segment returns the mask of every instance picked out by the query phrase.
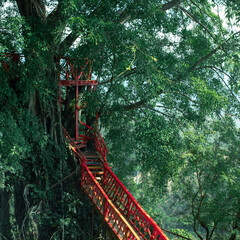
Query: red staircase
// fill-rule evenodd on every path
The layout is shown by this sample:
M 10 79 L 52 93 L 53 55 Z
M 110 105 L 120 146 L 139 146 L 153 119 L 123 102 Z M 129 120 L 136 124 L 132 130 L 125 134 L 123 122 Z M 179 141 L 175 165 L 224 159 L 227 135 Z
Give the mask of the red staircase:
M 79 118 L 79 112 L 81 108 L 78 103 L 79 88 L 87 88 L 89 92 L 96 87 L 97 81 L 91 80 L 91 61 L 84 59 L 82 63 L 76 63 L 76 59 L 61 58 L 60 61 L 59 87 L 76 87 L 75 125 L 76 133 L 75 138 L 71 138 L 66 130 L 64 129 L 66 137 L 71 148 L 79 162 L 81 169 L 81 185 L 84 191 L 89 197 L 104 219 L 113 234 L 114 238 L 124 240 L 132 240 L 136 239 L 141 240 L 167 240 L 168 238 L 161 229 L 145 211 L 111 170 L 108 164 L 106 157 L 108 150 L 97 126 L 92 127 L 82 122 Z M 61 105 L 62 100 L 60 95 L 59 101 Z M 79 134 L 80 130 L 84 134 Z
M 63 57 L 59 61 L 59 97 L 60 109 L 64 110 L 67 96 L 67 91 L 75 88 L 75 137 L 71 137 L 63 127 L 64 132 L 69 145 L 81 167 L 81 187 L 91 200 L 104 219 L 106 224 L 109 228 L 111 234 L 111 238 L 123 240 L 167 240 L 168 238 L 161 229 L 147 213 L 143 209 L 126 188 L 111 170 L 108 164 L 106 157 L 108 150 L 97 126 L 91 127 L 81 121 L 79 113 L 86 104 L 81 106 L 79 102 L 79 92 L 90 91 L 95 90 L 98 81 L 91 80 L 91 61 L 87 59 L 71 59 Z M 16 53 L 3 55 L 9 59 L 6 61 L 1 61 L 3 68 L 7 71 L 11 70 L 11 65 L 19 66 L 24 62 L 20 60 L 25 57 Z

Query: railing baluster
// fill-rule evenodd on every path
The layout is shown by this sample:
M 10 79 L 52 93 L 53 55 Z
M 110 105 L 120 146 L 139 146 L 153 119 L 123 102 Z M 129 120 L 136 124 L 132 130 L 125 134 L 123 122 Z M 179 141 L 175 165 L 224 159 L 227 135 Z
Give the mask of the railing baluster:
M 135 231 L 129 224 L 113 204 L 109 199 L 108 197 L 94 177 L 90 171 L 87 167 L 88 166 L 84 166 L 84 171 L 85 177 L 83 178 L 83 182 L 82 184 L 83 188 L 86 192 L 88 195 L 96 205 L 96 206 L 100 211 L 103 215 L 105 220 L 111 227 L 115 233 L 121 240 L 123 235 L 127 236 L 130 228 L 132 233 L 134 237 L 133 239 L 140 240 L 139 236 L 137 235 Z M 101 207 L 97 204 L 96 203 L 100 201 L 96 200 L 102 198 L 103 206 L 103 212 L 101 212 Z M 92 186 L 90 191 L 87 187 L 87 186 Z M 114 229 L 117 227 L 117 230 Z M 88 179 L 89 181 L 86 180 Z
M 144 239 L 150 239 L 157 240 L 157 237 L 160 236 L 162 240 L 168 239 L 163 232 L 158 226 L 142 208 L 125 187 L 119 180 L 106 164 L 106 158 L 107 148 L 105 148 L 105 144 L 103 138 L 97 137 L 101 135 L 100 134 L 97 129 L 94 133 L 94 129 L 82 123 L 91 133 L 93 137 L 95 143 L 94 143 L 99 153 L 103 157 L 104 163 L 104 172 L 103 187 L 105 192 L 100 194 L 103 194 L 103 202 L 105 202 L 103 208 L 103 214 L 106 221 L 110 225 L 114 225 L 111 227 L 115 228 L 117 223 L 120 233 L 126 235 L 121 229 L 123 227 L 122 223 L 126 224 L 123 219 L 119 220 L 116 216 L 116 211 L 118 211 L 115 206 L 110 205 L 113 203 L 109 202 L 109 197 L 119 208 L 122 214 L 127 216 L 129 221 L 134 227 L 138 234 Z M 90 180 L 91 176 L 86 176 L 86 174 L 91 174 L 86 165 L 86 160 L 84 156 L 80 152 L 76 150 L 72 142 L 72 148 L 76 155 L 80 160 L 80 164 L 81 162 L 83 167 L 82 174 L 82 185 L 88 185 L 92 187 L 89 190 L 87 186 L 83 186 L 85 190 L 92 199 L 100 211 L 101 205 L 99 202 L 100 200 L 97 195 L 99 195 L 102 190 L 100 192 L 97 188 L 101 186 L 96 186 L 95 179 Z M 155 231 L 153 232 L 150 231 L 150 226 Z M 138 239 L 134 234 L 133 239 Z M 106 198 L 104 194 L 107 194 Z M 69 137 L 71 141 L 72 139 Z M 115 230 L 113 229 L 117 235 Z
M 160 228 L 150 217 L 142 208 L 132 196 L 129 192 L 114 174 L 109 168 L 107 165 L 105 168 L 107 178 L 112 180 L 110 186 L 106 187 L 106 191 L 109 196 L 114 200 L 120 202 L 119 208 L 122 212 L 124 214 L 126 210 L 126 216 L 127 214 L 129 220 L 133 225 L 138 232 L 138 234 L 142 236 L 143 239 L 155 239 L 157 240 L 157 236 L 161 236 L 161 239 L 165 240 L 168 239 Z M 155 228 L 154 233 L 150 231 L 150 225 L 154 230 Z M 113 192 L 117 194 L 113 196 Z M 121 190 L 118 189 L 121 188 Z

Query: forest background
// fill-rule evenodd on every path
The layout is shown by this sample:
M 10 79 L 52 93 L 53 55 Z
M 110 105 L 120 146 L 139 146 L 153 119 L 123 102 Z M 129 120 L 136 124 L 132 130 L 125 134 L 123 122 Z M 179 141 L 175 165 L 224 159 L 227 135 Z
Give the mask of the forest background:
M 236 0 L 174 0 L 170 1 L 160 0 L 64 0 L 54 1 L 44 0 L 8 1 L 0 0 L 0 61 L 7 61 L 3 54 L 17 52 L 25 55 L 24 64 L 17 69 L 18 76 L 11 77 L 11 72 L 0 69 L 0 239 L 101 239 L 98 221 L 94 225 L 94 237 L 91 231 L 91 207 L 87 200 L 80 197 L 76 183 L 79 176 L 73 176 L 55 187 L 50 187 L 76 169 L 65 147 L 65 143 L 60 125 L 70 125 L 73 114 L 73 108 L 63 115 L 59 114 L 58 97 L 58 57 L 65 56 L 94 59 L 93 68 L 93 76 L 98 80 L 99 84 L 94 94 L 84 96 L 88 104 L 85 115 L 92 116 L 95 112 L 99 112 L 99 123 L 110 153 L 108 158 L 113 170 L 134 196 L 146 210 L 166 232 L 170 239 L 240 239 L 240 177 L 239 86 L 240 44 L 239 40 L 240 2 Z

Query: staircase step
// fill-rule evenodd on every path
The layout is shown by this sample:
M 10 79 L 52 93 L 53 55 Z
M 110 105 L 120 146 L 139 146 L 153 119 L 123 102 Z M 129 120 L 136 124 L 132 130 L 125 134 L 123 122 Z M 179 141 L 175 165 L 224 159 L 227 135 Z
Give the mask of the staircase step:
M 99 159 L 86 159 L 87 161 L 92 162 L 101 162 L 101 160 Z
M 103 174 L 105 172 L 101 169 L 97 170 L 89 170 L 93 173 L 92 174 L 98 173 L 96 174 Z
M 88 166 L 89 169 L 91 170 L 92 169 L 96 169 L 94 170 L 99 169 L 103 169 L 103 167 L 101 166 Z
M 101 157 L 101 155 L 85 155 L 85 158 L 90 159 L 102 158 Z
M 86 165 L 96 165 L 100 166 L 104 165 L 100 162 L 87 162 L 89 161 L 85 162 L 88 164 Z
M 98 170 L 89 170 L 93 173 L 92 174 L 98 173 L 96 174 L 103 174 L 104 172 L 104 171 L 100 169 Z
M 94 165 L 98 166 L 102 166 L 104 165 L 100 162 L 86 162 L 87 165 L 94 166 Z
M 76 146 L 79 150 L 79 148 L 83 148 L 86 147 L 86 144 L 81 144 Z
M 93 175 L 95 179 L 99 180 L 99 179 L 103 180 L 103 179 L 102 175 Z

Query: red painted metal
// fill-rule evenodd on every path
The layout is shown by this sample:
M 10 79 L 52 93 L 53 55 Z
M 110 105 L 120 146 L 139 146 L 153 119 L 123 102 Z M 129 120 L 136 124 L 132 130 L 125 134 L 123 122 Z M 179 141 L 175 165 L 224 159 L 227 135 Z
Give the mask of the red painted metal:
M 95 80 L 82 80 L 78 81 L 68 80 L 63 80 L 59 81 L 59 86 L 90 86 L 94 85 L 94 86 L 98 85 L 98 82 Z
M 86 133 L 94 140 L 94 145 L 97 151 L 103 158 L 105 163 L 108 164 L 107 162 L 106 155 L 109 154 L 107 147 L 104 141 L 104 138 L 102 137 L 98 128 L 96 124 L 94 129 L 81 121 L 79 122 L 84 126 L 90 130 Z
M 68 136 L 67 136 L 70 141 L 71 148 L 79 160 L 79 162 L 82 166 L 82 181 L 81 183 L 82 187 L 86 193 L 92 200 L 95 205 L 103 216 L 107 224 L 108 224 L 119 239 L 167 240 L 168 238 L 154 220 L 149 216 L 121 182 L 111 170 L 108 166 L 108 163 L 105 155 L 108 154 L 108 150 L 103 138 L 100 133 L 97 124 L 93 127 L 87 125 L 86 123 L 80 122 L 86 129 L 80 129 L 85 132 L 85 135 L 80 135 L 80 139 L 87 141 L 93 141 L 96 150 L 102 157 L 104 166 L 103 177 L 103 183 L 102 187 L 96 179 L 96 174 L 91 172 L 86 164 L 87 160 L 76 145 L 76 141 L 79 137 L 78 130 L 78 123 L 76 120 L 76 134 L 75 139 L 72 139 Z M 83 74 L 82 70 L 86 68 L 89 63 L 89 61 L 85 59 L 86 63 L 84 68 L 80 67 L 80 71 L 77 70 L 75 65 L 72 63 L 73 61 L 66 58 L 62 58 L 65 60 L 65 68 L 62 75 L 59 79 L 59 86 L 76 86 L 76 109 L 78 109 L 77 103 L 78 93 L 78 86 L 91 86 L 88 88 L 90 92 L 92 86 L 96 87 L 97 83 L 98 82 L 90 80 L 91 68 L 89 68 L 89 74 Z M 96 118 L 98 118 L 98 114 L 96 114 Z
M 120 212 L 115 206 L 104 191 L 100 185 L 86 165 L 83 165 L 83 173 L 82 182 L 81 184 L 86 193 L 92 200 L 94 204 L 102 215 L 103 215 L 104 219 L 119 239 L 139 240 L 142 239 L 134 229 L 128 221 Z
M 84 64 L 80 65 L 78 60 L 76 59 L 61 58 L 59 62 L 60 69 L 59 80 L 59 87 L 76 87 L 75 112 L 75 138 L 72 138 L 64 128 L 63 128 L 65 136 L 69 142 L 70 147 L 78 161 L 81 167 L 81 185 L 85 192 L 89 197 L 102 215 L 105 221 L 117 237 L 121 240 L 168 240 L 168 238 L 154 220 L 149 216 L 121 182 L 111 170 L 108 166 L 106 155 L 109 152 L 102 136 L 101 135 L 96 123 L 94 127 L 89 126 L 81 121 L 80 122 L 86 129 L 79 129 L 77 115 L 80 108 L 78 105 L 78 99 L 79 87 L 87 87 L 90 92 L 92 86 L 96 87 L 97 82 L 91 79 L 91 75 L 92 71 L 91 66 L 91 61 L 84 59 Z M 87 159 L 80 149 L 82 146 L 86 146 L 89 140 L 90 141 L 94 142 L 95 150 L 103 157 L 96 160 Z M 4 55 L 8 58 L 8 61 L 2 61 L 2 65 L 7 72 L 11 68 L 11 62 L 21 65 L 21 55 L 13 53 Z M 102 177 L 97 181 L 97 177 L 101 176 L 101 171 L 91 172 L 90 167 L 93 169 L 103 169 Z M 59 93 L 59 103 L 63 102 Z M 84 134 L 79 134 L 80 130 L 84 132 Z M 98 114 L 96 114 L 96 118 L 98 118 Z
M 85 163 L 82 169 L 82 181 L 82 186 L 85 190 L 91 199 L 93 199 L 93 203 L 96 204 L 95 198 L 103 198 L 99 195 L 99 191 L 94 190 L 100 187 L 102 192 L 103 189 L 106 198 L 105 200 L 111 201 L 116 209 L 119 211 L 122 216 L 127 219 L 128 223 L 130 223 L 137 237 L 139 237 L 135 239 L 141 239 L 148 240 L 146 239 L 157 240 L 166 240 L 168 239 L 166 235 L 156 223 L 146 212 L 135 199 L 107 165 L 107 161 L 104 159 L 103 186 L 91 187 L 91 185 L 94 185 L 97 181 L 94 176 L 90 174 L 93 179 L 91 180 L 85 180 L 86 174 L 88 175 L 90 173 L 86 173 L 86 169 L 91 173 Z M 98 129 L 94 129 L 86 124 L 82 122 L 80 123 L 85 126 L 93 137 L 91 138 L 100 146 L 100 140 L 98 139 L 99 135 L 102 138 L 100 133 Z M 111 220 L 118 222 L 118 214 L 113 214 Z M 117 232 L 114 233 L 120 238 L 118 239 L 124 239 L 119 236 Z M 102 214 L 103 206 L 99 209 Z M 104 211 L 109 211 L 108 207 L 105 206 L 106 210 Z M 103 156 L 102 154 L 102 150 L 98 152 Z M 132 238 L 126 237 L 127 240 Z M 90 179 L 89 176 L 86 178 Z M 91 190 L 90 192 L 89 185 Z M 100 208 L 99 206 L 96 207 Z M 96 203 L 99 204 L 99 202 Z
M 72 58 L 72 59 L 65 57 L 61 57 L 59 60 L 59 79 L 58 83 L 59 89 L 59 98 L 60 110 L 61 108 L 62 100 L 60 88 L 63 87 L 75 87 L 75 140 L 79 142 L 79 122 L 78 115 L 79 117 L 79 112 L 81 109 L 78 102 L 79 96 L 79 87 L 83 87 L 87 86 L 90 90 L 92 86 L 96 86 L 97 85 L 97 81 L 91 79 L 92 71 L 92 61 L 86 58 L 84 59 L 77 59 Z
M 121 213 L 125 215 L 135 228 L 139 235 L 140 235 L 145 239 L 154 239 L 163 240 L 168 239 L 164 233 L 161 229 L 156 223 L 145 211 L 116 176 L 106 164 L 104 167 L 105 176 L 104 179 L 104 184 L 103 188 L 106 193 L 111 200 L 117 205 Z
M 12 71 L 11 65 L 13 64 L 11 63 L 22 65 L 22 64 L 24 57 L 24 56 L 18 53 L 5 53 L 2 55 L 3 59 L 1 62 L 2 65 L 5 71 L 9 71 L 11 69 Z
M 81 166 L 82 165 L 86 163 L 86 159 L 84 155 L 83 155 L 81 151 L 78 150 L 76 143 L 74 138 L 71 138 L 67 131 L 66 132 L 65 128 L 63 128 L 64 133 L 69 142 L 69 145 L 72 151 L 73 151 L 77 158 Z
M 73 58 L 61 57 L 59 60 L 59 65 L 60 69 L 59 78 L 60 80 L 73 81 L 78 81 L 82 80 L 87 81 L 91 80 L 92 68 L 92 62 L 90 59 L 84 58 L 85 59 Z

